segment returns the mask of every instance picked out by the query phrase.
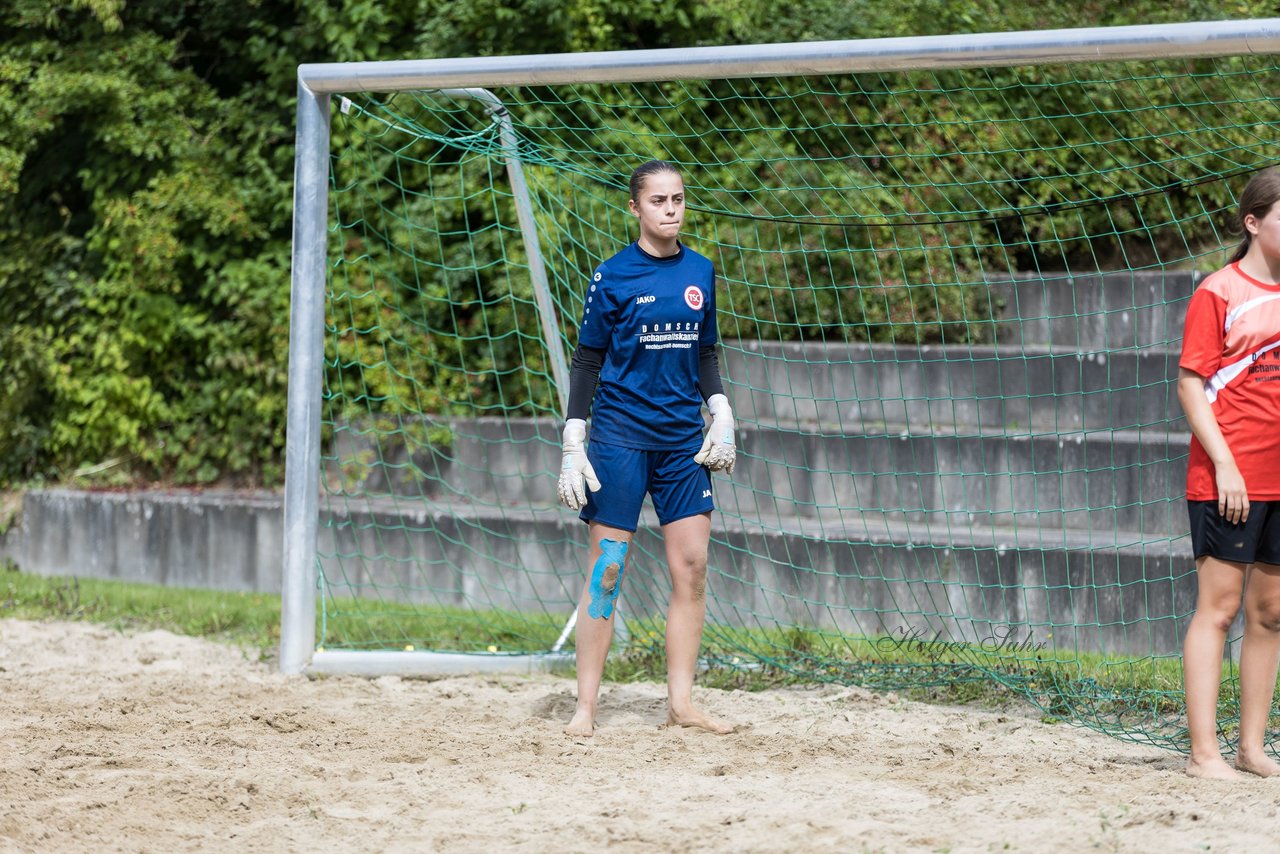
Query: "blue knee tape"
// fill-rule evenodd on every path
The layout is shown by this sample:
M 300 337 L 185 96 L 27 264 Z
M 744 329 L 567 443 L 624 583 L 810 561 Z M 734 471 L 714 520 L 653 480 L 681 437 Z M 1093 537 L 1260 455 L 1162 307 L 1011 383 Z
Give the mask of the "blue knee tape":
M 629 543 L 603 539 L 601 543 L 601 553 L 592 570 L 589 585 L 590 602 L 588 606 L 588 613 L 592 618 L 607 619 L 611 617 L 620 592 L 626 557 Z M 611 586 L 606 586 L 606 575 L 612 582 Z

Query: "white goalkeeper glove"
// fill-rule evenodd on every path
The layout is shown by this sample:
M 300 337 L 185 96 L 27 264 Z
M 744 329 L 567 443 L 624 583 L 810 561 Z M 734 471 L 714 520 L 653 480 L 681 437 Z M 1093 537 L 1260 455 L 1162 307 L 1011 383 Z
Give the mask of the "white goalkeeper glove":
M 735 425 L 732 410 L 727 398 L 722 394 L 715 394 L 708 399 L 707 404 L 712 416 L 712 423 L 706 434 L 701 450 L 695 457 L 695 461 L 706 466 L 710 471 L 722 471 L 732 473 L 736 458 L 736 452 L 734 435 Z
M 600 490 L 601 485 L 585 452 L 586 422 L 581 419 L 568 419 L 563 430 L 562 465 L 558 483 L 558 493 L 560 501 L 571 510 L 580 510 L 586 503 L 586 494 L 583 483 L 593 492 Z

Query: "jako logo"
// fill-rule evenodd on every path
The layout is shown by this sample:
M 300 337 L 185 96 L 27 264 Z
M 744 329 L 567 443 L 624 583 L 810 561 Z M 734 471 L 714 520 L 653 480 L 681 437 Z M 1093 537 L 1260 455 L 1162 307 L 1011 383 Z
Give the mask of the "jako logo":
M 704 490 L 702 496 L 704 498 L 708 498 L 712 497 L 712 491 L 710 490 Z
M 646 296 L 641 296 L 636 298 L 635 305 L 650 304 L 656 302 L 656 296 L 652 295 L 648 295 Z

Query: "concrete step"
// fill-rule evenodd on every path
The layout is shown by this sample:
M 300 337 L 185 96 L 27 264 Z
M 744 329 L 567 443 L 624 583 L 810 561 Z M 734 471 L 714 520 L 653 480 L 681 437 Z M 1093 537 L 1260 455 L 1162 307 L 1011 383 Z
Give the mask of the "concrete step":
M 761 424 L 812 422 L 841 426 L 848 432 L 867 432 L 877 425 L 898 424 L 968 427 L 972 430 L 1057 431 L 1136 428 L 1168 424 L 1174 432 L 1186 431 L 1176 395 L 1178 351 L 1152 348 L 1106 352 L 1064 351 L 1041 345 L 931 346 L 760 342 L 724 341 L 722 370 L 738 420 Z
M 1189 436 L 1161 429 L 1059 433 L 959 433 L 936 429 L 917 432 L 901 427 L 863 435 L 807 424 L 765 428 L 746 423 L 738 430 L 739 458 L 733 475 L 715 477 L 716 502 L 724 512 L 747 520 L 796 517 L 818 518 L 850 512 L 876 512 L 904 522 L 922 521 L 954 527 L 1009 525 L 1101 531 L 1128 530 L 1163 536 L 1179 535 L 1186 531 L 1185 468 Z M 452 420 L 454 440 L 450 448 L 434 450 L 382 437 L 380 447 L 353 427 L 335 432 L 334 456 L 326 460 L 325 480 L 334 494 L 384 494 L 436 501 L 464 501 L 491 507 L 550 507 L 556 504 L 555 477 L 561 460 L 557 424 L 548 420 L 494 418 Z
M 1151 347 L 1175 349 L 1181 335 L 1186 302 L 1203 274 L 1190 271 L 1154 270 L 1079 275 L 1067 273 L 1022 274 L 1010 277 L 988 275 L 986 279 L 1000 319 L 997 335 L 1000 341 L 1025 345 L 1041 345 L 1084 352 L 1142 350 Z
M 817 516 L 854 510 L 872 510 L 903 518 L 961 527 L 1009 524 L 1088 530 L 1131 530 L 1166 536 L 1186 531 L 1185 473 L 1188 436 L 1155 431 L 1106 431 L 1051 435 L 950 434 L 843 435 L 799 427 L 793 430 L 741 430 L 739 461 L 731 478 L 716 478 L 717 506 L 746 518 L 777 516 Z
M 980 642 L 1007 628 L 1056 648 L 1146 655 L 1177 651 L 1195 596 L 1194 572 L 1186 541 L 1123 532 L 1067 533 L 1025 528 L 956 529 L 904 524 L 800 519 L 765 521 L 716 517 L 710 554 L 709 620 L 723 625 L 760 627 L 799 626 L 833 629 L 858 636 L 912 632 Z M 445 604 L 536 610 L 570 610 L 585 578 L 586 527 L 564 508 L 481 508 L 457 502 L 424 502 L 415 514 L 401 502 L 330 502 L 318 539 L 331 594 L 413 598 Z M 623 598 L 629 618 L 662 615 L 670 588 L 657 520 L 647 511 L 631 548 Z
M 934 637 L 980 642 L 1013 635 L 1056 650 L 1146 655 L 1177 652 L 1197 587 L 1187 537 L 1167 538 L 1125 531 L 1070 532 L 1018 525 L 961 527 L 899 522 L 866 512 L 842 518 L 737 518 L 719 513 L 713 524 L 708 591 L 710 624 L 754 628 L 813 627 L 862 636 Z M 326 594 L 568 616 L 584 584 L 587 528 L 563 507 L 480 507 L 463 501 L 327 496 L 322 501 L 317 547 Z M 227 590 L 279 592 L 283 517 L 280 495 L 93 493 L 71 490 L 30 490 L 25 494 L 20 526 L 0 538 L 3 554 L 27 571 L 49 575 L 68 574 Z M 663 615 L 670 590 L 663 544 L 653 514 L 646 510 L 630 551 L 621 606 L 628 619 Z

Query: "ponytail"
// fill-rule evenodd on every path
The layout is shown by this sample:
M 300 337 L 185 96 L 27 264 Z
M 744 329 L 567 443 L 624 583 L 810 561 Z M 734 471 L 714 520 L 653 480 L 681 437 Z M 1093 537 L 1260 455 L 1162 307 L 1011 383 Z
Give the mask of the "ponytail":
M 1252 236 L 1246 230 L 1242 241 L 1228 262 L 1228 265 L 1237 263 L 1245 257 L 1251 244 L 1251 240 Z

